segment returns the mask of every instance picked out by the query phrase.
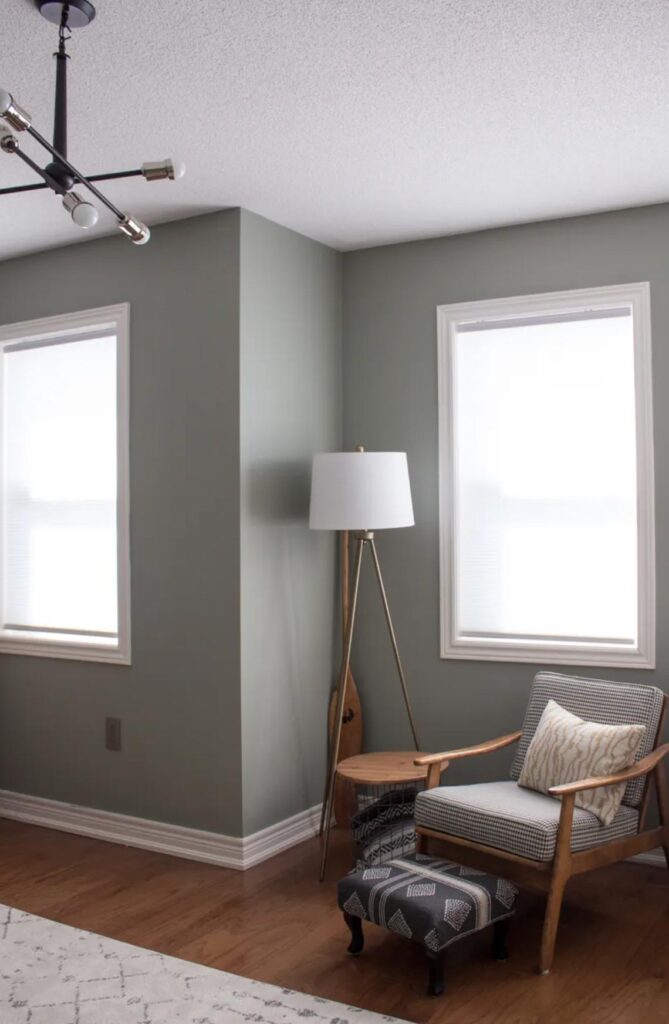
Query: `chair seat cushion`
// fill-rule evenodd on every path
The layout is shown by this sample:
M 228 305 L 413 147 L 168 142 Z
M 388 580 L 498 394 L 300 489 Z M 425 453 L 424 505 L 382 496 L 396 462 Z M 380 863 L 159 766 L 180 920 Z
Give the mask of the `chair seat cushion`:
M 521 788 L 513 780 L 471 785 L 438 787 L 418 794 L 416 804 L 416 825 L 539 861 L 550 861 L 554 854 L 561 807 L 561 800 Z M 574 852 L 637 833 L 639 816 L 635 809 L 622 805 L 610 825 L 604 827 L 593 813 L 579 808 L 574 809 L 571 847 Z

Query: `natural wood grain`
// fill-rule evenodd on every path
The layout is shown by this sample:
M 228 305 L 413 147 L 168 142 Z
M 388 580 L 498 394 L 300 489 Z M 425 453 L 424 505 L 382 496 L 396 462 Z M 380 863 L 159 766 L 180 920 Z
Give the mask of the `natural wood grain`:
M 646 819 L 654 777 L 654 773 L 646 776 L 642 798 L 639 810 L 640 814 L 639 823 L 639 830 L 643 831 L 646 823 Z M 664 735 L 664 728 L 669 708 L 669 695 L 665 695 L 662 706 L 656 737 L 656 746 Z
M 571 867 L 572 873 L 581 873 L 592 870 L 651 851 L 661 845 L 663 833 L 659 827 L 651 830 L 647 830 L 640 834 L 613 841 L 593 848 L 572 854 L 571 861 Z
M 571 873 L 571 837 L 575 798 L 575 794 L 567 794 L 563 797 L 561 809 L 552 874 L 542 932 L 539 969 L 541 974 L 547 974 L 552 968 L 555 946 L 564 890 Z
M 628 770 L 609 776 L 584 780 L 575 783 L 552 787 L 549 791 L 553 797 L 562 799 L 563 805 L 554 856 L 550 862 L 536 862 L 495 848 L 417 826 L 418 841 L 421 850 L 425 849 L 425 843 L 437 853 L 535 888 L 549 891 L 540 957 L 540 970 L 547 973 L 552 962 L 563 890 L 570 877 L 600 868 L 662 846 L 669 867 L 669 790 L 663 760 L 669 749 L 669 744 L 659 745 L 663 725 L 669 704 L 669 696 L 665 695 L 652 752 Z M 639 817 L 639 831 L 636 835 L 606 843 L 572 854 L 568 844 L 564 851 L 567 816 L 570 834 L 575 793 L 581 790 L 642 777 L 647 777 Z M 457 753 L 480 752 L 497 743 L 504 746 L 518 738 L 515 733 L 500 739 L 458 751 L 428 757 L 427 788 L 432 788 L 439 773 Z M 651 774 L 655 780 L 661 824 L 660 828 L 644 829 Z M 571 806 L 565 811 L 565 801 Z
M 622 864 L 571 880 L 562 908 L 560 953 L 550 976 L 541 978 L 534 972 L 544 898 L 523 891 L 509 937 L 510 961 L 496 964 L 490 957 L 490 932 L 482 933 L 449 948 L 448 987 L 444 997 L 430 998 L 425 993 L 425 964 L 422 949 L 399 936 L 367 925 L 364 954 L 353 959 L 345 952 L 351 936 L 336 905 L 335 882 L 349 867 L 348 836 L 334 832 L 328 878 L 322 886 L 316 880 L 319 846 L 312 840 L 244 873 L 235 872 L 0 819 L 0 901 L 78 927 L 208 965 L 424 1024 L 666 1024 L 669 1017 L 669 872 L 642 865 Z
M 425 789 L 433 789 L 437 787 L 441 784 L 441 775 L 449 766 L 449 761 L 439 761 L 429 764 L 425 784 Z
M 361 702 L 352 671 L 349 667 L 345 684 L 344 710 L 342 718 L 342 727 L 338 753 L 338 762 L 358 754 L 362 751 L 363 737 L 363 723 Z M 340 536 L 340 571 L 342 642 L 345 647 L 347 629 L 350 611 L 350 584 L 349 531 L 343 531 Z M 347 827 L 352 813 L 350 789 L 338 777 L 335 782 L 334 799 L 334 816 L 336 824 L 342 827 Z M 338 699 L 337 689 L 332 691 L 328 715 L 328 731 L 330 746 L 333 742 L 335 721 Z
M 559 797 L 591 789 L 625 783 L 645 775 L 652 771 L 656 766 L 669 752 L 669 742 L 656 748 L 648 755 L 629 767 L 605 776 L 592 777 L 551 787 L 547 790 L 551 796 Z
M 425 771 L 414 763 L 416 756 L 416 751 L 394 751 L 363 754 L 349 758 L 339 763 L 337 767 L 337 774 L 341 777 L 360 784 L 376 784 L 397 783 L 423 780 L 425 776 Z
M 472 746 L 441 753 L 421 755 L 415 758 L 414 763 L 418 766 L 427 766 L 443 763 L 445 767 L 449 761 L 465 758 L 496 751 L 510 745 L 519 740 L 522 734 L 522 729 L 510 734 Z
M 663 832 L 662 844 L 668 869 L 669 867 L 669 784 L 667 777 L 666 768 L 664 764 L 659 764 L 656 768 L 654 774 L 658 803 L 660 820 Z

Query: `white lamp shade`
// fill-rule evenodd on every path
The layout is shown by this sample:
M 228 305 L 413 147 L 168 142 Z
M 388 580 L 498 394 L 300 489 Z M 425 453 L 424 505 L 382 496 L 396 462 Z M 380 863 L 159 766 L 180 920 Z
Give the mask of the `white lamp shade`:
M 413 526 L 414 519 L 406 453 L 402 452 L 339 452 L 316 454 L 313 459 L 311 491 L 310 528 L 329 530 L 372 530 Z

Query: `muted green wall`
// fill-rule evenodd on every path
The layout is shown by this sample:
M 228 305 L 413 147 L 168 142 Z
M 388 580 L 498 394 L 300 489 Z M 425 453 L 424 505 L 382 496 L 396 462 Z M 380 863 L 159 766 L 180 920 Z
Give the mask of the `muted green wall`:
M 427 750 L 458 745 L 511 730 L 520 722 L 535 666 L 447 661 L 439 658 L 436 306 L 443 303 L 642 280 L 651 281 L 655 406 L 658 605 L 657 671 L 587 673 L 666 685 L 669 662 L 669 592 L 664 582 L 669 564 L 669 463 L 662 442 L 669 425 L 663 387 L 669 380 L 669 205 L 347 253 L 342 257 L 323 246 L 240 210 L 159 226 L 147 248 L 133 248 L 123 238 L 100 240 L 0 263 L 0 322 L 6 323 L 126 301 L 131 303 L 131 513 L 133 660 L 132 667 L 14 656 L 0 656 L 0 788 L 231 834 L 249 834 L 314 804 L 321 798 L 326 702 L 337 654 L 333 536 L 308 532 L 307 518 L 310 454 L 341 446 L 342 400 L 345 444 L 408 451 L 417 525 L 413 529 L 384 532 L 377 540 L 422 739 Z M 377 592 L 366 565 L 355 655 L 356 676 L 363 698 L 368 749 L 410 744 Z M 452 780 L 496 775 L 509 761 L 504 754 L 452 769 Z M 123 752 L 104 750 L 104 719 L 107 714 L 123 718 Z
M 0 263 L 0 324 L 121 302 L 130 302 L 132 667 L 18 656 L 0 656 L 0 788 L 235 835 L 248 834 L 312 806 L 320 800 L 325 749 L 325 714 L 334 658 L 335 572 L 333 535 L 311 533 L 306 525 L 312 451 L 339 447 L 341 440 L 341 256 L 328 248 L 245 211 L 235 210 L 157 227 L 147 248 L 135 248 L 119 237 L 92 242 Z M 104 717 L 123 719 L 123 750 L 113 754 L 104 748 Z
M 511 731 L 519 726 L 536 665 L 442 660 L 439 655 L 438 469 L 436 308 L 439 304 L 648 280 L 651 285 L 655 426 L 657 556 L 657 671 L 580 670 L 580 674 L 652 683 L 666 689 L 669 676 L 669 531 L 669 458 L 664 440 L 669 433 L 669 407 L 665 395 L 669 382 L 669 206 L 665 205 L 351 252 L 344 255 L 344 417 L 346 445 L 363 443 L 370 449 L 407 450 L 414 498 L 416 527 L 384 532 L 377 539 L 423 746 L 431 750 L 458 746 Z M 363 701 L 369 749 L 410 746 L 410 736 L 401 706 L 379 602 L 366 571 L 353 664 Z M 490 777 L 506 769 L 511 756 L 503 753 L 494 759 L 475 759 L 451 769 L 450 780 Z
M 240 314 L 241 390 L 241 559 L 243 810 L 245 835 L 314 805 L 321 800 L 325 753 L 325 712 L 333 671 L 335 556 L 334 535 L 310 532 L 307 525 L 311 460 L 314 451 L 337 449 L 341 443 L 341 257 L 328 248 L 243 210 L 241 217 L 241 295 Z
M 130 441 L 132 604 L 132 667 L 21 656 L 0 656 L 0 786 L 7 789 L 229 834 L 241 833 L 241 701 L 239 683 L 239 348 L 239 210 L 158 226 L 149 245 L 138 249 L 121 237 L 93 241 L 0 263 L 0 322 L 6 323 L 122 302 L 131 303 Z M 104 748 L 104 720 L 107 715 L 122 717 L 124 750 L 113 754 Z

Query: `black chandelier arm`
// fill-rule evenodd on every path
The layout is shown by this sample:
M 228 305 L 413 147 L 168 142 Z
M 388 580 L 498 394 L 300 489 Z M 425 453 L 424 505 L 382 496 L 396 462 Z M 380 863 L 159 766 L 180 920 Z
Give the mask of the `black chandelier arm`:
M 28 133 L 48 151 L 61 164 L 73 175 L 75 179 L 90 191 L 105 206 L 115 215 L 120 222 L 125 221 L 125 214 L 114 204 L 109 200 L 83 175 L 48 142 L 31 124 L 27 129 Z M 43 174 L 40 168 L 38 173 Z
M 0 195 L 18 194 L 25 192 L 30 192 L 38 190 L 42 190 L 51 187 L 44 182 L 43 183 L 1 188 L 0 191 Z
M 105 173 L 91 175 L 87 176 L 87 182 L 93 182 L 128 178 L 138 176 L 144 176 L 144 173 L 142 169 L 133 170 Z
M 140 176 L 144 176 L 142 169 L 88 175 L 85 181 L 92 182 L 114 180 Z M 53 186 L 45 180 L 43 183 L 0 188 L 0 195 L 19 194 L 25 192 L 30 192 L 38 190 L 43 190 L 47 188 L 53 188 Z M 81 179 L 78 175 L 75 180 L 75 184 L 80 183 Z M 39 172 L 43 177 L 43 173 L 40 168 Z
M 18 157 L 38 175 L 43 179 L 44 184 L 36 187 L 52 188 L 55 192 L 61 195 L 65 194 L 65 189 L 56 181 L 51 178 L 47 172 L 43 169 L 25 153 L 21 149 L 18 145 L 11 151 Z

